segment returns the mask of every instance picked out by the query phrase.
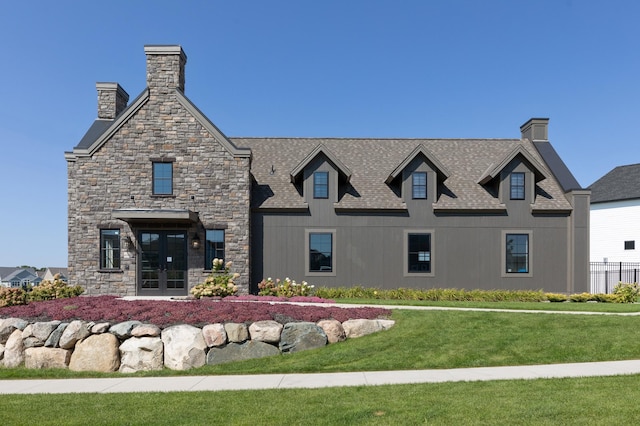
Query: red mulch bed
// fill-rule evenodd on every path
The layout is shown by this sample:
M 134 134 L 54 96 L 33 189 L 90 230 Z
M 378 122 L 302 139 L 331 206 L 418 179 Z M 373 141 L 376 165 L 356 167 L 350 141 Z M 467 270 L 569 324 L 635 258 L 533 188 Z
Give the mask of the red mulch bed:
M 181 301 L 158 301 L 148 300 L 126 301 L 113 296 L 78 297 L 39 302 L 32 302 L 27 305 L 15 306 L 0 308 L 0 318 L 21 318 L 31 322 L 58 320 L 67 322 L 73 320 L 116 323 L 131 320 L 154 324 L 162 328 L 178 324 L 189 324 L 201 327 L 207 324 L 228 322 L 247 323 L 263 320 L 273 320 L 283 323 L 298 321 L 316 322 L 323 319 L 334 319 L 341 322 L 351 319 L 372 319 L 389 317 L 392 311 L 381 308 L 352 308 L 330 307 L 312 305 L 303 306 L 280 303 L 214 300 L 205 298 L 197 300 Z

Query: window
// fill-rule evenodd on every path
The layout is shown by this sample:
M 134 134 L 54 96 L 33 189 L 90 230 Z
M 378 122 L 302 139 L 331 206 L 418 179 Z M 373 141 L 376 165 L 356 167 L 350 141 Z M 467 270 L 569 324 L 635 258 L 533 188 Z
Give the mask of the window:
M 120 269 L 120 230 L 116 229 L 102 229 L 100 232 L 100 269 Z
M 413 172 L 412 175 L 412 199 L 427 199 L 427 172 Z
M 505 263 L 506 267 L 505 272 L 509 274 L 515 273 L 516 274 L 524 274 L 529 273 L 529 234 L 516 234 L 506 233 L 506 252 Z
M 431 233 L 410 233 L 407 235 L 408 271 L 410 273 L 431 273 Z
M 627 250 L 635 250 L 635 240 L 631 240 L 629 241 L 625 241 L 624 244 L 624 249 Z
M 328 172 L 324 171 L 319 172 L 315 172 L 313 175 L 314 194 L 314 198 L 324 199 L 328 198 Z
M 212 264 L 214 259 L 220 259 L 224 260 L 225 256 L 225 230 L 206 230 L 205 257 L 205 269 L 208 270 L 212 269 Z
M 309 272 L 333 272 L 333 233 L 321 233 L 311 232 L 308 234 L 309 248 Z
M 173 180 L 173 162 L 153 162 L 153 195 L 169 195 L 173 194 L 172 182 Z
M 525 174 L 522 172 L 513 172 L 510 176 L 510 199 L 515 200 L 525 200 Z

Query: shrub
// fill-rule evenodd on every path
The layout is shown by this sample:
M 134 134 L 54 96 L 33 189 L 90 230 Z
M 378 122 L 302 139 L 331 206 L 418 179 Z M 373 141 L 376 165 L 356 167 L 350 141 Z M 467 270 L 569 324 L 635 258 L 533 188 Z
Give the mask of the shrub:
M 287 277 L 284 281 L 277 279 L 275 281 L 271 278 L 263 279 L 258 285 L 259 290 L 258 295 L 263 296 L 273 296 L 290 298 L 300 296 L 309 296 L 313 290 L 314 286 L 309 284 L 305 281 L 299 283 Z
M 230 261 L 225 264 L 223 260 L 215 258 L 212 263 L 213 268 L 211 273 L 204 282 L 193 287 L 190 292 L 195 298 L 208 297 L 224 297 L 234 295 L 237 293 L 237 287 L 233 281 L 241 275 L 237 273 L 231 274 L 230 270 L 232 266 L 232 262 Z
M 515 291 L 511 290 L 472 290 L 470 291 L 462 289 L 410 289 L 402 288 L 385 290 L 373 288 L 364 288 L 360 286 L 355 286 L 348 288 L 318 288 L 315 292 L 316 296 L 329 299 L 366 299 L 401 300 L 446 301 L 499 301 L 522 302 L 534 302 L 547 300 L 542 291 L 520 290 Z
M 23 305 L 27 303 L 26 297 L 26 293 L 22 289 L 18 288 L 0 288 L 0 307 L 14 306 L 19 305 Z
M 619 303 L 632 303 L 636 302 L 640 293 L 640 286 L 636 283 L 627 283 L 619 282 L 614 288 L 613 293 L 618 299 Z
M 545 293 L 545 295 L 546 299 L 550 302 L 565 302 L 568 300 L 568 296 L 564 294 L 556 293 Z
M 60 275 L 56 274 L 53 279 L 53 281 L 45 280 L 38 285 L 33 287 L 31 291 L 27 293 L 27 299 L 30 301 L 41 301 L 80 296 L 85 290 L 80 286 L 70 286 L 65 282 L 60 279 Z

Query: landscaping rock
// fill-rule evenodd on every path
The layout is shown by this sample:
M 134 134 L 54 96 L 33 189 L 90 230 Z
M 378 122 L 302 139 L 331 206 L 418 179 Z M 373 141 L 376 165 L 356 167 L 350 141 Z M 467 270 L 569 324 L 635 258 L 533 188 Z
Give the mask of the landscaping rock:
M 252 340 L 260 341 L 268 343 L 278 343 L 280 340 L 280 335 L 284 325 L 272 320 L 265 320 L 263 321 L 259 321 L 252 323 L 249 327 L 249 331 L 251 339 Z
M 108 331 L 110 327 L 110 323 L 106 322 L 101 322 L 103 323 L 98 323 L 93 325 L 90 329 L 91 333 L 94 334 L 100 334 L 104 333 Z
M 213 365 L 236 361 L 274 356 L 280 354 L 279 349 L 273 345 L 259 341 L 250 340 L 242 344 L 234 343 L 230 343 L 223 347 L 214 347 L 209 350 L 206 361 L 207 365 Z
M 31 369 L 58 368 L 68 368 L 68 366 L 72 351 L 58 348 L 36 347 L 38 348 L 29 348 L 25 349 L 25 367 Z
M 347 338 L 355 338 L 374 333 L 379 331 L 386 330 L 393 326 L 395 322 L 391 320 L 387 320 L 375 319 L 371 320 L 367 319 L 356 319 L 354 320 L 346 320 L 343 324 Z
M 55 321 L 41 322 L 37 322 L 32 325 L 31 335 L 36 338 L 44 342 L 46 342 L 49 337 L 54 330 L 61 324 L 61 321 Z
M 240 343 L 245 341 L 249 339 L 249 333 L 246 324 L 242 323 L 225 323 L 224 325 L 225 331 L 227 335 L 227 340 L 230 342 Z
M 328 343 L 335 343 L 340 342 L 346 340 L 346 334 L 341 322 L 336 320 L 330 319 L 332 320 L 322 320 L 317 323 L 318 326 L 322 328 L 325 333 L 327 337 Z
M 0 344 L 6 344 L 7 340 L 14 330 L 18 329 L 22 331 L 28 326 L 28 322 L 22 319 L 18 318 L 8 318 L 0 321 Z
M 157 326 L 153 324 L 142 324 L 134 327 L 131 331 L 131 336 L 136 337 L 158 337 L 161 333 L 161 329 Z
M 131 335 L 132 329 L 137 326 L 142 325 L 141 321 L 126 321 L 114 325 L 110 327 L 109 332 L 113 334 L 121 340 L 128 339 Z
M 59 342 L 61 337 L 65 330 L 68 325 L 68 323 L 60 323 L 56 329 L 50 334 L 49 338 L 45 341 L 45 347 L 59 347 Z
M 59 347 L 65 349 L 73 349 L 77 342 L 81 340 L 90 335 L 90 333 L 84 321 L 74 320 L 68 324 L 61 336 L 59 342 Z
M 24 349 L 22 335 L 22 330 L 16 328 L 9 336 L 6 342 L 4 353 L 4 366 L 8 368 L 19 367 L 24 361 Z
M 162 340 L 158 337 L 133 337 L 126 340 L 120 345 L 119 349 L 121 354 L 119 371 L 123 373 L 131 373 L 139 371 L 163 370 L 163 345 Z
M 202 332 L 203 336 L 208 347 L 214 347 L 221 346 L 227 343 L 227 336 L 224 325 L 219 323 L 214 324 L 210 324 L 203 327 Z
M 0 345 L 0 365 L 3 365 L 2 361 L 4 357 L 5 345 L 1 344 Z
M 170 326 L 161 332 L 161 338 L 164 345 L 164 363 L 165 367 L 175 370 L 186 370 L 191 368 L 203 366 L 206 360 L 205 353 L 207 346 L 204 340 L 201 329 L 190 325 L 182 325 Z
M 291 352 L 295 352 L 323 347 L 327 344 L 327 337 L 323 329 L 314 323 L 308 322 L 296 322 L 294 323 L 287 323 L 284 327 L 281 334 L 279 345 L 280 350 L 284 353 Z
M 69 363 L 69 369 L 73 371 L 87 371 L 110 372 L 117 371 L 120 365 L 119 342 L 116 336 L 110 333 L 105 333 L 90 336 L 76 344 Z

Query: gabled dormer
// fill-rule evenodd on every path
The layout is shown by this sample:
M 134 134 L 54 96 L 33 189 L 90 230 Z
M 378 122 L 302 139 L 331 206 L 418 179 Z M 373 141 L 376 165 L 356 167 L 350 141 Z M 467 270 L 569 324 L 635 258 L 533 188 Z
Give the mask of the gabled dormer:
M 424 145 L 420 144 L 390 173 L 385 182 L 396 194 L 402 198 L 405 203 L 411 203 L 414 199 L 416 202 L 427 201 L 433 203 L 437 202 L 439 195 L 439 186 L 451 175 L 447 169 Z
M 537 160 L 520 144 L 510 152 L 497 164 L 493 164 L 487 169 L 478 182 L 482 186 L 495 197 L 499 199 L 502 204 L 508 204 L 512 202 L 525 202 L 531 204 L 535 202 L 537 183 L 547 178 L 549 174 L 545 167 Z
M 291 181 L 302 195 L 306 203 L 312 203 L 315 199 L 320 203 L 324 200 L 331 203 L 338 203 L 341 189 L 349 183 L 352 174 L 349 168 L 343 164 L 337 156 L 323 144 L 318 144 L 290 173 L 290 177 Z

